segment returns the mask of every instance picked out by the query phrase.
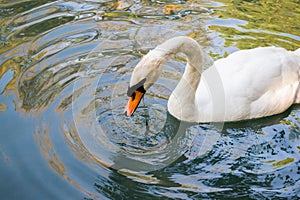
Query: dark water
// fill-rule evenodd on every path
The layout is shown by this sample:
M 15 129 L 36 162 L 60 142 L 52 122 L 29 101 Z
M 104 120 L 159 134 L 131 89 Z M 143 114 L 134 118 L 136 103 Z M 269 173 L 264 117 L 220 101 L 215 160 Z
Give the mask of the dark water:
M 196 39 L 211 57 L 207 62 L 223 57 L 239 49 L 273 45 L 293 50 L 300 47 L 300 2 L 296 0 L 279 1 L 128 1 L 2 1 L 0 5 L 0 128 L 0 199 L 199 199 L 242 198 L 259 199 L 270 198 L 295 199 L 300 198 L 300 106 L 294 106 L 281 115 L 246 122 L 222 124 L 190 124 L 178 121 L 168 114 L 166 107 L 168 97 L 182 74 L 185 63 L 180 57 L 168 62 L 161 78 L 149 91 L 138 111 L 132 118 L 125 117 L 123 112 L 127 99 L 126 92 L 132 69 L 144 54 L 166 39 L 179 35 L 188 35 Z

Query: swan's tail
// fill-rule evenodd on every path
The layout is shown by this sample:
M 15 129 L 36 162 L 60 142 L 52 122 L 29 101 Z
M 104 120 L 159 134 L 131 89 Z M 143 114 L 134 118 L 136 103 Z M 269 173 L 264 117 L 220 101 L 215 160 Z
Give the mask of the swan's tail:
M 295 52 L 296 54 L 300 56 L 300 48 L 298 48 Z
M 298 86 L 297 95 L 295 101 L 295 103 L 300 103 L 300 86 Z M 300 48 L 298 49 L 295 51 L 294 51 L 296 55 L 298 55 L 300 58 Z M 300 70 L 299 68 L 298 74 L 299 74 L 298 78 L 300 75 Z M 300 64 L 299 67 L 300 68 Z

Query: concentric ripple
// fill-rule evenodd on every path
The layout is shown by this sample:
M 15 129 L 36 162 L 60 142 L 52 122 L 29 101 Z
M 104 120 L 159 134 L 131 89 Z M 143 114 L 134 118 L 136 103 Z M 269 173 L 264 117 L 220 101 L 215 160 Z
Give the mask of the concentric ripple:
M 167 99 L 173 87 L 172 84 L 175 80 L 170 79 L 170 77 L 177 77 L 178 73 L 166 70 L 169 79 L 163 78 L 148 91 L 149 95 L 146 99 L 144 105 L 140 106 L 136 114 L 132 118 L 125 117 L 124 110 L 126 103 L 126 93 L 131 71 L 136 62 L 129 59 L 125 66 L 114 66 L 129 57 L 114 57 L 104 56 L 103 59 L 99 56 L 95 59 L 95 63 L 89 63 L 95 71 L 98 64 L 99 68 L 99 75 L 91 77 L 87 74 L 74 84 L 74 93 L 84 86 L 84 93 L 78 98 L 73 98 L 73 115 L 78 133 L 86 149 L 96 158 L 105 163 L 112 168 L 120 170 L 122 169 L 134 171 L 152 171 L 166 166 L 178 159 L 187 149 L 189 140 L 185 140 L 185 132 L 176 124 L 169 117 L 166 109 Z M 169 66 L 169 69 L 176 68 L 176 66 Z M 98 52 L 97 48 L 94 52 Z M 109 66 L 104 65 L 109 63 Z
M 209 56 L 207 60 L 209 66 L 213 61 L 239 49 L 271 45 L 293 50 L 300 47 L 299 28 L 299 3 L 295 1 L 225 1 L 114 1 L 106 0 L 66 1 L 31 0 L 13 1 L 1 2 L 0 9 L 0 172 L 0 196 L 4 199 L 187 199 L 227 199 L 236 198 L 265 199 L 300 199 L 300 106 L 293 106 L 286 112 L 277 116 L 243 122 L 220 124 L 194 124 L 181 122 L 167 113 L 167 100 L 184 71 L 185 61 L 179 54 L 167 62 L 160 80 L 149 89 L 133 117 L 124 117 L 124 109 L 128 98 L 126 94 L 131 72 L 143 55 L 165 40 L 178 35 L 185 35 L 195 38 Z

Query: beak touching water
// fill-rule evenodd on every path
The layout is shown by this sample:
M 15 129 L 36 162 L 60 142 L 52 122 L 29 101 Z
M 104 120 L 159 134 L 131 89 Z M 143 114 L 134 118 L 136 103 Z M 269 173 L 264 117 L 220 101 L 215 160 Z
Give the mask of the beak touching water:
M 130 98 L 128 102 L 126 107 L 125 108 L 125 115 L 130 116 L 134 113 L 138 106 L 146 91 L 144 88 L 144 84 L 146 81 L 146 77 L 139 82 L 133 86 L 128 88 L 127 94 Z
M 129 100 L 125 109 L 125 113 L 127 116 L 131 116 L 134 113 L 138 106 L 145 93 L 146 92 L 142 92 L 137 90 L 135 91 L 134 91 L 132 95 L 131 95 Z

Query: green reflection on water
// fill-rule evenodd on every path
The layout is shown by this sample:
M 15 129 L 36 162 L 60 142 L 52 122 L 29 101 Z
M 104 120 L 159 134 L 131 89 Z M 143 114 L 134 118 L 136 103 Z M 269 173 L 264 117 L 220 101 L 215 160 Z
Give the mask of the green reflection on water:
M 273 0 L 261 1 L 255 0 L 251 1 L 235 0 L 220 0 L 218 1 L 224 3 L 224 6 L 217 8 L 217 11 L 213 15 L 219 17 L 217 18 L 226 24 L 221 25 L 215 25 L 209 26 L 211 30 L 219 32 L 226 41 L 224 46 L 229 46 L 234 45 L 241 49 L 246 49 L 261 46 L 268 46 L 272 45 L 279 46 L 292 50 L 299 48 L 300 42 L 299 38 L 300 20 L 300 0 L 285 0 L 287 1 Z M 241 20 L 238 24 L 229 26 L 225 23 L 233 23 L 236 19 Z
M 272 165 L 276 167 L 281 167 L 290 163 L 294 161 L 294 158 L 292 158 L 288 157 L 288 158 L 281 160 L 273 164 Z
M 105 169 L 106 173 L 97 171 L 91 181 L 85 182 L 85 170 L 73 170 L 73 166 L 80 164 L 105 166 L 89 154 L 79 136 L 68 112 L 72 105 L 72 100 L 82 96 L 90 83 L 87 82 L 75 92 L 71 84 L 82 75 L 77 72 L 86 70 L 85 66 L 90 66 L 89 60 L 84 57 L 99 44 L 103 52 L 102 65 L 93 66 L 96 72 L 90 75 L 98 76 L 105 63 L 104 57 L 125 56 L 117 59 L 118 65 L 110 64 L 107 79 L 113 79 L 109 86 L 115 85 L 120 75 L 130 74 L 131 68 L 125 63 L 133 63 L 157 44 L 177 34 L 193 37 L 206 49 L 211 50 L 213 58 L 226 56 L 227 52 L 219 53 L 217 49 L 245 49 L 260 46 L 276 45 L 292 50 L 300 47 L 299 27 L 300 13 L 299 1 L 256 1 L 220 0 L 223 4 L 200 0 L 176 1 L 163 0 L 159 1 L 142 0 L 139 5 L 131 1 L 105 1 L 82 1 L 91 6 L 72 2 L 59 1 L 47 4 L 30 1 L 16 4 L 0 5 L 0 53 L 3 59 L 0 65 L 0 79 L 5 80 L 3 95 L 9 96 L 8 90 L 17 91 L 14 104 L 6 104 L 4 96 L 0 103 L 0 113 L 5 114 L 11 112 L 12 105 L 27 112 L 41 113 L 41 117 L 37 116 L 37 123 L 44 118 L 49 124 L 42 124 L 35 129 L 35 138 L 41 151 L 41 157 L 58 176 L 88 196 L 94 196 L 88 191 L 94 191 L 93 181 L 99 173 L 99 178 L 94 185 L 95 190 L 112 198 L 119 199 L 123 196 L 148 197 L 158 195 L 171 198 L 177 195 L 183 198 L 192 197 L 196 199 L 223 197 L 222 194 L 212 194 L 214 190 L 233 189 L 224 195 L 230 197 L 237 195 L 253 195 L 253 187 L 274 189 L 279 182 L 280 188 L 297 187 L 299 182 L 299 174 L 297 170 L 299 163 L 298 154 L 300 153 L 298 125 L 298 108 L 287 118 L 289 111 L 282 115 L 244 124 L 236 123 L 235 127 L 226 129 L 218 142 L 211 151 L 196 155 L 200 150 L 202 139 L 200 135 L 187 155 L 192 155 L 184 161 L 179 160 L 164 169 L 148 174 L 137 174 L 130 171 L 120 170 L 116 173 Z M 1 148 L 11 142 L 2 135 L 0 147 L 0 157 L 7 163 L 13 163 L 17 159 L 32 162 L 25 156 L 32 155 L 30 149 L 32 143 L 12 146 L 12 150 Z M 15 123 L 24 119 L 8 116 L 3 119 L 12 119 L 13 124 L 3 123 L 2 127 L 9 129 L 10 134 L 20 137 L 21 132 L 31 138 L 31 130 L 20 129 Z M 109 105 L 109 88 L 103 88 L 99 83 L 99 99 L 105 104 Z M 48 188 L 57 188 L 57 182 L 49 181 L 53 176 L 52 172 L 44 175 Z M 182 68 L 177 67 L 178 74 L 166 69 L 165 78 L 171 80 L 179 75 Z M 194 127 L 193 135 L 198 134 L 211 131 L 209 128 Z M 87 113 L 94 103 L 85 102 L 82 106 Z M 61 149 L 70 148 L 75 159 L 73 160 Z M 58 111 L 65 116 L 59 118 L 55 115 L 49 115 L 47 111 Z M 20 156 L 10 156 L 18 146 L 22 149 Z M 34 178 L 29 172 L 20 183 L 28 182 L 27 178 Z M 68 145 L 62 146 L 63 142 L 58 133 L 60 131 Z M 31 127 L 27 118 L 21 126 Z M 17 180 L 14 173 L 10 173 L 10 180 Z M 61 130 L 58 121 L 62 121 L 65 129 Z M 206 32 L 216 34 L 215 38 L 208 36 Z M 289 195 L 298 195 L 297 191 L 291 191 Z M 181 58 L 177 58 L 178 63 L 185 64 Z M 260 198 L 265 195 L 258 193 L 255 197 Z M 282 175 L 288 175 L 281 179 L 276 178 Z M 208 30 L 204 28 L 208 20 Z M 218 45 L 218 40 L 225 42 Z M 125 98 L 121 95 L 115 98 Z M 12 144 L 16 144 L 13 137 Z M 25 165 L 19 165 L 23 169 Z

